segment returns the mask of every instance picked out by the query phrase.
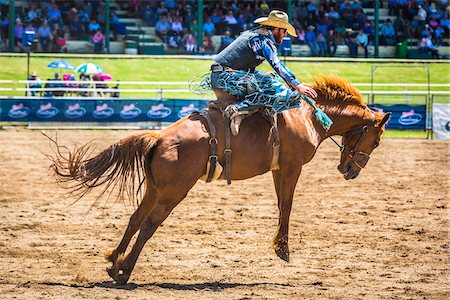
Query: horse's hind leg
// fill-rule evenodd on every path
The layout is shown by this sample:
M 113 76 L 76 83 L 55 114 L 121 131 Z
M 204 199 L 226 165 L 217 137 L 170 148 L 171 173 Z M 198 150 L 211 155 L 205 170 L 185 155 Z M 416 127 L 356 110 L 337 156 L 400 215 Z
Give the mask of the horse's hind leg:
M 145 244 L 153 235 L 157 229 L 162 223 L 166 219 L 173 209 L 182 199 L 175 202 L 167 203 L 163 200 L 160 202 L 159 200 L 157 205 L 152 212 L 148 217 L 143 223 L 136 241 L 131 250 L 126 257 L 120 256 L 117 261 L 117 268 L 118 268 L 116 276 L 114 278 L 117 284 L 122 285 L 126 284 L 134 268 L 138 258 Z
M 113 266 L 107 270 L 110 276 L 114 278 L 116 274 L 117 266 L 116 267 L 117 258 L 125 253 L 128 246 L 132 238 L 142 225 L 144 221 L 150 214 L 156 205 L 156 194 L 154 189 L 149 185 L 147 185 L 147 189 L 143 199 L 137 209 L 132 215 L 126 230 L 121 241 L 116 249 L 107 251 L 105 254 L 105 258 L 109 261 L 113 263 Z

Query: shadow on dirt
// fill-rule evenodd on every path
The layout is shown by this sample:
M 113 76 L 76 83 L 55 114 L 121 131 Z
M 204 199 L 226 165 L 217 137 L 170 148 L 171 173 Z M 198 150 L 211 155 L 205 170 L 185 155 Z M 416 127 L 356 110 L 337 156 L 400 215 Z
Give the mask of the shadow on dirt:
M 288 284 L 263 282 L 257 283 L 238 283 L 214 282 L 210 282 L 190 284 L 166 283 L 152 283 L 138 284 L 132 282 L 122 286 L 117 285 L 111 281 L 102 281 L 104 282 L 86 283 L 74 283 L 52 282 L 27 282 L 16 286 L 20 288 L 28 288 L 34 285 L 59 286 L 79 288 L 86 288 L 88 289 L 97 287 L 110 289 L 127 290 L 134 290 L 138 288 L 142 288 L 157 287 L 172 290 L 185 290 L 200 291 L 204 290 L 217 291 L 221 291 L 227 289 L 239 287 L 270 286 L 291 287 L 292 285 Z

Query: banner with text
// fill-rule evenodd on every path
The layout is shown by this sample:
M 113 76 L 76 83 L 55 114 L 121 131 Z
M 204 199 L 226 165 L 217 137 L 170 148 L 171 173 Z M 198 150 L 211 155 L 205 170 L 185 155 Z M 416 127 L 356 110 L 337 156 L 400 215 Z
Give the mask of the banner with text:
M 113 100 L 109 99 L 101 100 L 69 99 L 9 99 L 7 100 L 0 100 L 0 121 L 7 122 L 100 122 L 143 122 L 147 121 L 160 122 L 174 122 L 190 114 L 195 111 L 200 111 L 207 107 L 208 102 L 204 100 L 173 99 L 163 100 L 146 99 L 130 100 Z
M 385 128 L 392 129 L 426 129 L 426 105 L 384 105 L 376 104 L 374 105 L 370 105 L 370 107 L 374 107 L 380 109 L 385 113 L 392 112 L 391 118 Z

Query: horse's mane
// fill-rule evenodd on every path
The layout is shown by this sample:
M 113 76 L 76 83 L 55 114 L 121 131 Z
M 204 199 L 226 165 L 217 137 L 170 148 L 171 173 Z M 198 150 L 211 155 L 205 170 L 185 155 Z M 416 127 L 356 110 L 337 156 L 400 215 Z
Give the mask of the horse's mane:
M 335 103 L 338 101 L 345 105 L 352 104 L 367 107 L 360 92 L 346 80 L 336 76 L 321 76 L 316 78 L 312 85 L 319 95 L 323 95 L 323 97 L 318 97 L 318 100 L 327 102 L 328 101 L 333 101 L 332 105 L 337 105 L 340 103 Z

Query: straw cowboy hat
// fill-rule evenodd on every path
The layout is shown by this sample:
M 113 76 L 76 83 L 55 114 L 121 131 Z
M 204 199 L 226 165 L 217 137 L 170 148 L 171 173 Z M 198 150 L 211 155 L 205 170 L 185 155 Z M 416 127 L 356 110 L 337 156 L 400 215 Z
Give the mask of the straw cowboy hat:
M 295 29 L 289 22 L 289 18 L 287 14 L 285 12 L 277 10 L 273 10 L 269 13 L 269 17 L 260 17 L 253 22 L 259 24 L 263 25 L 286 29 L 288 33 L 292 36 L 297 37 L 297 35 Z

